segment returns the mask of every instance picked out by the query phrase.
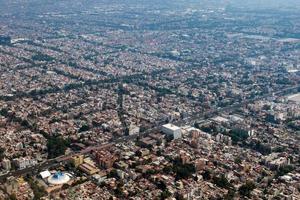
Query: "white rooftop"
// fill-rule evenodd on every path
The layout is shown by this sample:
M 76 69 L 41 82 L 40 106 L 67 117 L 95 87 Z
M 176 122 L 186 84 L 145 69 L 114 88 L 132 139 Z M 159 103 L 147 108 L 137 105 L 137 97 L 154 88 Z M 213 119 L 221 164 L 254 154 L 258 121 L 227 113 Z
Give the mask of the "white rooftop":
M 298 94 L 294 94 L 287 97 L 289 99 L 287 100 L 293 101 L 299 103 L 300 103 L 300 93 L 296 93 Z
M 55 172 L 57 173 L 53 174 L 49 177 L 48 178 L 48 183 L 52 185 L 61 185 L 66 183 L 70 180 L 70 176 L 68 174 L 60 172 Z
M 40 172 L 40 176 L 44 179 L 49 177 L 50 175 L 51 177 L 51 173 L 47 170 L 46 171 Z
M 223 117 L 219 116 L 212 118 L 212 120 L 220 123 L 223 122 L 228 122 L 229 120 Z
M 167 124 L 163 125 L 164 128 L 169 129 L 174 131 L 182 129 L 179 127 L 174 125 L 169 123 L 170 124 Z

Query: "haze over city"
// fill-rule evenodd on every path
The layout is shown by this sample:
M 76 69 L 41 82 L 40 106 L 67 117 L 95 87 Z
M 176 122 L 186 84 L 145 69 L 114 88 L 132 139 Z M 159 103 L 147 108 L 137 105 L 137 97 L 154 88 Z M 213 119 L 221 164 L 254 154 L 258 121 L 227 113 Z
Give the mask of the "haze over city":
M 0 200 L 161 200 L 242 200 L 246 199 L 279 200 L 300 200 L 300 84 L 300 1 L 296 0 L 70 0 L 0 0 Z

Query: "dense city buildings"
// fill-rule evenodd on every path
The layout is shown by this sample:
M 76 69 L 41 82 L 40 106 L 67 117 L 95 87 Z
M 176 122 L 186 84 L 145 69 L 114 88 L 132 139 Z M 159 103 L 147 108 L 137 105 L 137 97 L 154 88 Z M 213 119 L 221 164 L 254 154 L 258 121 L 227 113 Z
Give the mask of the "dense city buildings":
M 0 1 L 0 200 L 13 199 L 27 200 L 32 199 L 54 200 L 59 199 L 108 200 L 112 199 L 141 200 L 164 199 L 190 200 L 205 199 L 213 200 L 222 199 L 278 199 L 295 200 L 300 199 L 300 15 L 300 4 L 295 0 L 278 1 L 274 0 L 259 1 L 233 0 L 147 0 L 87 0 L 23 0 Z

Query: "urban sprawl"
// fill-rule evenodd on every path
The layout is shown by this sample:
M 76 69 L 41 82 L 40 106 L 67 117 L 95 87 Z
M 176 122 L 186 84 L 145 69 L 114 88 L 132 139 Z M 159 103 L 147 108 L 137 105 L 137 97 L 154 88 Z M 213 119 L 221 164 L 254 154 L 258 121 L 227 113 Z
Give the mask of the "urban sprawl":
M 113 1 L 103 0 L 77 1 L 1 0 L 0 13 L 0 193 L 0 200 L 62 199 L 73 200 L 115 200 L 119 199 L 140 200 L 165 199 L 169 200 L 234 199 L 296 200 L 300 198 L 300 40 L 300 11 L 295 8 L 257 9 L 240 5 L 228 5 L 226 1 L 202 1 L 140 1 Z

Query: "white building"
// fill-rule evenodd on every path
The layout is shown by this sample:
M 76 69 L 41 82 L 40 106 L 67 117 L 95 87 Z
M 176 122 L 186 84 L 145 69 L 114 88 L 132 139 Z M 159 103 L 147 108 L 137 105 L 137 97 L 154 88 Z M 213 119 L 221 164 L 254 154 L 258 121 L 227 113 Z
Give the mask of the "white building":
M 12 169 L 11 168 L 11 161 L 7 159 L 4 159 L 1 164 L 3 168 L 3 169 L 8 170 Z
M 48 177 L 48 179 L 47 179 L 49 184 L 52 185 L 62 185 L 69 182 L 71 178 L 69 174 L 58 171 L 58 172 L 55 173 Z
M 42 179 L 45 179 L 51 176 L 51 173 L 47 170 L 45 171 L 40 172 L 40 175 Z
M 15 163 L 15 164 L 17 168 L 22 169 L 33 166 L 37 164 L 37 161 L 33 159 L 29 158 L 17 158 L 12 161 Z
M 219 132 L 216 136 L 216 141 L 218 142 L 225 143 L 227 145 L 231 146 L 232 145 L 232 141 L 231 137 L 224 135 L 220 133 Z
M 139 134 L 140 130 L 140 127 L 133 124 L 130 124 L 129 129 L 129 135 L 134 135 Z
M 167 135 L 168 136 L 172 137 L 173 139 L 177 139 L 182 137 L 182 133 L 181 128 L 172 124 L 166 124 L 162 126 L 161 131 Z

